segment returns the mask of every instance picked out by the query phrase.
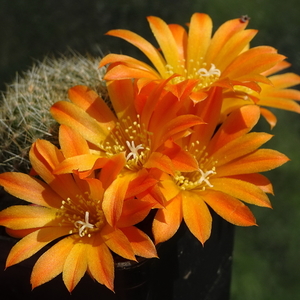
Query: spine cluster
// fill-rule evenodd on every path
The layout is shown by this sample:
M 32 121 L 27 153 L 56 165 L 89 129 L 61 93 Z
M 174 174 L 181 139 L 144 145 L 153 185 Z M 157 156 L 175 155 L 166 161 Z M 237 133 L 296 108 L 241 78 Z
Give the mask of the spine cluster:
M 42 61 L 37 62 L 28 70 L 22 74 L 17 74 L 13 83 L 7 85 L 6 91 L 2 93 L 0 103 L 0 173 L 11 171 L 29 172 L 30 164 L 28 158 L 28 152 L 33 142 L 37 139 L 46 139 L 57 145 L 57 136 L 58 124 L 50 115 L 49 109 L 57 100 L 68 100 L 68 89 L 76 85 L 85 85 L 96 91 L 106 100 L 107 94 L 104 82 L 102 80 L 106 68 L 98 68 L 100 58 L 84 56 L 76 53 L 71 53 L 68 55 L 63 55 L 57 58 L 47 57 Z

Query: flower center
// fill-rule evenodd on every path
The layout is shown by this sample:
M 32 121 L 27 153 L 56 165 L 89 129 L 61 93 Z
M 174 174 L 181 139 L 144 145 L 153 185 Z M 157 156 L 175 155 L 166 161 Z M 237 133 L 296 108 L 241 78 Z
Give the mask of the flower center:
M 85 213 L 85 220 L 83 221 L 76 221 L 74 224 L 76 228 L 79 228 L 79 233 L 80 237 L 84 236 L 87 230 L 87 229 L 91 229 L 94 228 L 94 225 L 89 223 L 89 213 L 87 210 Z
M 149 155 L 151 147 L 151 137 L 152 133 L 147 131 L 144 125 L 145 124 L 141 124 L 139 115 L 137 115 L 137 120 L 133 121 L 129 116 L 116 123 L 116 125 L 113 129 L 109 129 L 110 131 L 109 141 L 107 141 L 100 146 L 105 152 L 108 157 L 110 157 L 118 153 L 122 152 L 126 152 L 126 158 L 127 162 L 126 167 L 131 170 L 137 170 L 141 168 L 146 161 Z
M 166 65 L 167 73 L 170 76 L 176 74 L 180 75 L 171 80 L 173 84 L 177 84 L 187 79 L 197 79 L 198 81 L 197 86 L 196 84 L 195 90 L 204 89 L 210 86 L 221 77 L 221 72 L 213 63 L 208 67 L 206 62 L 203 62 L 203 58 L 196 61 L 192 60 L 189 61 L 191 67 L 187 69 L 185 61 L 180 61 L 176 68 L 170 65 Z
M 251 99 L 259 96 L 260 95 L 251 89 L 247 87 L 238 85 L 235 85 L 233 88 L 235 93 L 235 97 L 238 97 L 246 101 L 251 101 Z M 225 94 L 226 96 L 226 93 Z M 252 96 L 254 97 L 251 97 Z
M 69 234 L 77 234 L 81 237 L 87 236 L 90 237 L 92 233 L 101 230 L 105 223 L 105 219 L 104 214 L 102 210 L 100 201 L 95 201 L 89 197 L 88 192 L 83 196 L 78 194 L 74 200 L 67 198 L 67 200 L 63 200 L 60 209 L 57 214 L 57 217 L 60 218 L 60 226 L 69 226 L 73 228 L 69 232 Z
M 190 173 L 185 173 L 177 172 L 174 177 L 175 179 L 176 184 L 183 190 L 189 190 L 196 189 L 205 190 L 207 186 L 208 187 L 213 187 L 209 180 L 210 176 L 211 175 L 216 174 L 215 170 L 214 166 L 211 170 L 203 170 L 199 168 L 198 170 Z
M 185 150 L 192 154 L 198 163 L 198 170 L 191 172 L 184 172 L 186 173 L 177 172 L 174 177 L 176 184 L 183 190 L 188 190 L 197 189 L 204 190 L 208 187 L 213 187 L 210 181 L 211 177 L 216 174 L 216 167 L 217 161 L 212 157 L 208 157 L 208 153 L 206 151 L 206 146 L 199 150 L 199 141 L 196 141 L 185 147 Z
M 140 150 L 144 149 L 143 145 L 141 144 L 137 146 L 136 147 L 133 140 L 131 143 L 131 145 L 129 141 L 126 141 L 126 145 L 127 145 L 130 151 L 128 155 L 126 157 L 127 162 L 132 156 L 132 159 L 137 159 L 139 156 L 138 150 Z

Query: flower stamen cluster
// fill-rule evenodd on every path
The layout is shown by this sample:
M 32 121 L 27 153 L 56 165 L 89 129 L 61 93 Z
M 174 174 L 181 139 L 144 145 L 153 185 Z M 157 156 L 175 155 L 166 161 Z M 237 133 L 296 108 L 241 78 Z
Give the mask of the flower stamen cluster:
M 87 198 L 81 195 L 77 195 L 75 201 L 72 201 L 69 197 L 67 200 L 63 200 L 60 209 L 57 213 L 57 217 L 59 221 L 60 226 L 70 226 L 74 228 L 69 231 L 69 234 L 74 234 L 78 233 L 81 238 L 86 235 L 91 238 L 91 233 L 101 230 L 101 229 L 105 223 L 105 218 L 99 202 L 96 202 L 87 195 Z
M 189 62 L 193 67 L 189 70 L 185 67 L 185 60 L 181 61 L 177 67 L 175 68 L 171 65 L 168 64 L 165 66 L 167 75 L 168 74 L 169 78 L 175 74 L 179 75 L 171 80 L 172 84 L 177 84 L 187 79 L 194 79 L 198 80 L 197 84 L 195 88 L 195 91 L 202 89 L 208 88 L 221 77 L 221 71 L 211 62 L 211 67 L 207 70 L 207 63 L 203 62 L 203 58 L 199 58 L 201 59 L 195 61 L 191 58 Z M 176 73 L 178 68 L 181 72 Z
M 138 159 L 139 155 L 138 151 L 144 149 L 143 145 L 141 144 L 140 144 L 136 146 L 135 145 L 134 141 L 131 141 L 131 145 L 129 141 L 126 141 L 126 143 L 130 151 L 127 155 L 126 158 L 127 162 L 132 156 L 133 161 L 134 160 Z
M 128 169 L 135 170 L 141 168 L 141 167 L 148 157 L 151 147 L 151 139 L 152 133 L 146 130 L 145 125 L 140 123 L 140 117 L 138 114 L 134 122 L 129 115 L 125 118 L 121 119 L 121 121 L 116 123 L 115 127 L 113 129 L 109 128 L 110 133 L 106 141 L 103 142 L 100 147 L 104 150 L 106 155 L 109 157 L 122 152 L 126 152 L 126 158 L 127 162 L 126 166 Z
M 216 174 L 215 169 L 203 171 L 200 167 L 197 171 L 193 172 L 186 173 L 176 172 L 175 177 L 174 175 L 174 180 L 178 187 L 182 190 L 191 190 L 198 189 L 203 191 L 208 187 L 213 187 L 213 186 L 209 181 L 210 175 L 212 175 Z
M 209 181 L 209 176 L 213 174 L 215 174 L 217 173 L 213 170 L 209 170 L 204 172 L 203 170 L 199 168 L 198 171 L 199 171 L 201 175 L 197 183 L 199 184 L 197 185 L 201 185 L 204 181 L 209 187 L 213 187 L 213 186 Z
M 87 233 L 87 229 L 91 229 L 94 228 L 94 225 L 90 223 L 89 222 L 89 213 L 87 210 L 85 213 L 85 217 L 84 221 L 76 221 L 74 224 L 76 228 L 79 228 L 79 236 L 82 237 Z M 90 237 L 90 234 L 87 235 Z

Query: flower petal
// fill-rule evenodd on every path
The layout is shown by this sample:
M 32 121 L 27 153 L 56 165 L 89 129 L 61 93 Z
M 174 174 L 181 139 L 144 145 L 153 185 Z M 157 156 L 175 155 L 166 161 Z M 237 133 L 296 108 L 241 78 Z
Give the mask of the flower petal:
M 149 258 L 157 257 L 157 254 L 156 249 L 153 243 L 149 237 L 149 236 L 144 233 L 144 232 L 133 226 L 129 227 L 121 228 L 122 232 L 125 234 L 128 239 L 135 254 L 142 257 Z
M 74 246 L 74 240 L 72 237 L 68 237 L 61 240 L 53 246 L 40 257 L 35 264 L 31 276 L 31 283 L 33 289 L 38 286 L 51 280 L 61 273 L 63 271 L 64 263 L 70 252 Z
M 161 19 L 157 17 L 152 16 L 148 16 L 150 17 L 147 17 L 151 29 L 156 39 L 165 58 L 167 64 L 174 66 L 174 72 L 176 73 L 182 71 L 176 69 L 176 66 L 181 66 L 177 63 L 180 59 L 177 49 L 177 45 L 171 31 L 166 23 Z
M 192 69 L 195 67 L 195 63 L 200 59 L 198 58 L 203 58 L 205 55 L 210 42 L 212 31 L 212 21 L 210 17 L 206 14 L 202 13 L 194 13 L 191 18 L 189 26 L 188 43 L 187 56 L 186 60 L 188 73 L 192 73 Z
M 221 71 L 225 70 L 228 65 L 241 53 L 258 32 L 257 30 L 251 30 L 247 29 L 249 30 L 244 30 L 236 33 L 226 42 L 226 46 L 222 48 L 220 52 L 214 61 L 214 63 Z M 232 77 L 230 74 L 230 79 L 235 77 Z
M 88 269 L 92 277 L 96 279 L 100 284 L 103 284 L 111 290 L 113 291 L 114 287 L 114 263 L 112 255 L 108 248 L 100 236 L 90 237 L 94 240 L 91 243 L 87 245 L 87 249 L 86 258 L 87 256 Z
M 224 48 L 228 40 L 238 32 L 239 32 L 245 29 L 248 24 L 248 21 L 244 22 L 241 22 L 240 19 L 234 19 L 226 22 L 221 25 L 214 34 L 212 38 L 211 42 L 206 54 L 205 60 L 208 64 L 209 65 L 214 62 L 215 58 L 219 55 L 220 51 Z
M 160 170 L 169 174 L 174 175 L 175 168 L 174 167 L 171 160 L 168 156 L 163 154 L 159 152 L 152 152 L 146 163 L 145 162 L 144 167 L 149 169 L 154 168 L 156 168 Z
M 204 201 L 218 214 L 223 218 L 229 222 L 235 225 L 242 226 L 251 226 L 256 225 L 255 219 L 249 208 L 240 201 L 235 198 L 231 196 L 218 191 L 207 190 L 201 194 Z
M 117 227 L 121 228 L 130 226 L 135 225 L 140 222 L 144 220 L 145 218 L 149 213 L 153 206 L 153 202 L 151 201 L 140 201 L 140 199 L 132 198 L 130 199 L 126 199 L 124 202 L 122 213 L 117 223 Z
M 233 161 L 221 166 L 217 168 L 217 173 L 219 177 L 225 176 L 229 176 L 241 174 L 245 174 L 261 172 L 268 171 L 280 166 L 290 160 L 285 156 L 285 155 L 275 150 L 267 149 L 258 149 L 251 154 Z
M 128 30 L 122 30 L 118 29 L 120 30 L 111 30 L 105 34 L 121 38 L 132 44 L 136 47 L 140 49 L 149 59 L 153 64 L 155 67 L 159 72 L 159 73 L 164 75 L 165 71 L 165 62 L 163 58 L 155 47 L 145 39 L 138 35 Z
M 115 229 L 108 225 L 107 225 L 102 229 L 101 234 L 102 236 L 105 241 L 105 244 L 114 252 L 124 258 L 131 260 L 136 261 L 135 255 L 132 247 L 129 240 L 128 239 L 124 233 L 119 229 L 115 228 Z
M 130 174 L 129 176 L 125 176 L 117 177 L 112 183 L 106 190 L 104 194 L 102 206 L 103 210 L 104 213 L 108 223 L 112 226 L 115 226 L 120 217 L 122 212 L 123 204 L 127 190 L 131 178 Z
M 121 153 L 117 154 L 110 158 L 102 167 L 100 165 L 96 164 L 97 170 L 100 166 L 102 169 L 101 170 L 99 179 L 100 179 L 105 189 L 115 180 L 121 171 L 122 171 L 126 164 L 126 160 L 125 153 Z M 100 163 L 100 159 L 99 162 Z
M 109 160 L 109 159 L 105 157 L 101 157 L 97 155 L 89 154 L 83 154 L 81 155 L 73 156 L 65 159 L 55 170 L 54 173 L 62 175 L 60 174 L 72 173 L 74 169 L 80 172 L 83 171 L 92 171 L 95 167 L 100 168 L 102 168 Z
M 208 208 L 202 198 L 195 193 L 184 191 L 182 194 L 182 201 L 183 217 L 185 222 L 189 229 L 196 238 L 203 244 L 204 244 L 206 240 L 210 237 L 212 226 L 212 218 Z
M 29 157 L 33 168 L 38 175 L 47 183 L 52 182 L 55 178 L 53 171 L 60 163 L 64 158 L 62 152 L 55 146 L 48 141 L 38 139 L 32 146 L 29 152 Z
M 7 192 L 16 197 L 35 204 L 48 207 L 54 207 L 59 208 L 63 199 L 51 189 L 48 185 L 41 181 L 26 174 L 20 173 L 9 172 L 0 174 L 0 185 L 2 185 Z
M 264 108 L 260 108 L 261 115 L 263 116 L 270 125 L 270 126 L 272 130 L 275 126 L 277 122 L 277 119 L 275 115 L 269 110 Z
M 52 222 L 56 217 L 56 210 L 40 206 L 24 205 L 18 205 L 12 206 L 7 208 L 0 212 L 0 225 L 13 229 L 17 230 L 21 229 L 25 229 L 36 228 L 48 225 L 48 226 L 52 226 L 49 223 L 53 225 L 58 225 L 54 223 L 56 222 Z
M 230 76 L 231 79 L 250 81 L 251 80 L 251 75 L 255 74 L 259 74 L 272 67 L 277 63 L 285 59 L 284 55 L 277 54 L 275 49 L 271 47 L 265 46 L 257 46 L 259 47 L 252 48 L 236 57 L 234 61 L 225 69 L 222 75 L 225 77 Z
M 59 129 L 59 143 L 61 147 L 63 153 L 66 158 L 83 154 L 88 154 L 89 152 L 89 147 L 85 139 L 76 131 L 65 125 L 61 125 Z
M 37 140 L 32 146 L 29 153 L 30 160 L 32 163 L 34 169 L 59 196 L 63 199 L 72 198 L 81 192 L 75 182 L 71 174 L 54 175 L 54 170 L 64 158 L 60 159 L 58 152 L 62 157 L 62 153 L 52 144 L 45 140 Z
M 58 101 L 51 107 L 50 111 L 53 117 L 61 124 L 67 125 L 72 128 L 78 132 L 88 141 L 98 146 L 103 140 L 105 140 L 109 133 L 107 126 L 98 122 L 82 109 L 75 105 L 75 104 L 64 101 Z
M 161 76 L 153 69 L 150 66 L 146 69 L 140 66 L 144 64 L 140 61 L 139 64 L 123 63 L 118 63 L 120 62 L 113 64 L 111 64 L 106 73 L 103 79 L 109 81 L 109 82 L 117 80 L 122 80 L 136 78 L 145 78 L 155 80 Z
M 252 105 L 247 105 L 233 111 L 228 117 L 218 130 L 212 139 L 209 146 L 209 150 L 212 154 L 218 149 L 222 147 L 231 141 L 249 132 L 254 126 L 258 122 L 260 115 L 260 111 L 258 106 Z
M 155 79 L 159 77 L 160 76 L 154 68 L 152 68 L 147 64 L 141 61 L 129 56 L 120 54 L 115 54 L 111 53 L 107 55 L 106 55 L 100 62 L 99 66 L 100 68 L 108 64 L 112 64 L 113 66 L 108 68 L 108 69 L 104 77 L 105 80 L 118 80 L 122 79 L 139 78 L 137 77 L 130 76 L 130 74 L 126 75 L 126 72 L 122 72 L 117 75 L 118 72 L 114 72 L 113 70 L 116 69 L 124 67 L 124 71 L 128 66 L 128 70 L 133 69 L 140 70 L 138 71 L 145 72 L 149 72 L 149 76 L 152 72 L 154 75 L 153 79 Z M 116 73 L 116 77 L 111 77 L 111 73 L 112 74 Z
M 29 234 L 19 241 L 11 250 L 8 256 L 6 263 L 6 267 L 8 267 L 18 263 L 32 256 L 33 255 L 45 246 L 54 240 L 68 234 L 71 228 L 65 227 L 59 227 L 55 228 L 51 227 L 42 228 L 35 231 Z
M 280 95 L 276 95 L 273 97 L 269 95 L 265 95 L 259 103 L 259 105 L 262 105 L 276 108 L 285 110 L 292 111 L 298 113 L 300 113 L 300 105 L 296 102 L 294 100 L 286 99 L 288 98 L 283 98 L 277 97 Z
M 187 40 L 188 38 L 186 30 L 181 26 L 176 24 L 169 24 L 168 26 L 170 30 L 171 31 L 177 46 L 177 52 L 180 60 L 183 61 L 184 61 L 186 56 Z
M 274 194 L 272 185 L 269 179 L 264 176 L 264 175 L 256 173 L 252 173 L 254 174 L 246 174 L 231 176 L 231 178 L 233 178 L 248 182 L 255 185 L 260 188 L 263 192 L 272 194 L 273 195 Z
M 68 94 L 69 97 L 72 102 L 85 111 L 93 118 L 99 122 L 104 123 L 106 127 L 110 127 L 113 128 L 117 120 L 115 116 L 112 111 L 105 102 L 97 93 L 86 86 L 79 85 L 73 87 L 69 89 Z
M 220 166 L 229 162 L 233 160 L 248 154 L 254 151 L 272 138 L 272 135 L 266 133 L 256 132 L 252 132 L 232 140 L 219 149 L 215 152 L 209 154 L 213 157 L 218 157 L 217 165 Z
M 159 137 L 157 137 L 158 144 L 163 144 L 166 140 L 179 133 L 185 131 L 190 128 L 197 125 L 204 124 L 203 120 L 199 117 L 195 115 L 190 114 L 188 115 L 181 115 L 176 117 L 172 120 L 167 123 L 162 129 Z
M 291 87 L 300 84 L 300 76 L 294 73 L 289 72 L 289 73 L 280 74 L 271 76 L 269 78 L 272 83 L 276 88 L 277 89 L 283 89 Z M 296 94 L 298 95 L 296 99 L 299 99 L 299 91 L 297 90 L 298 93 Z
M 115 112 L 117 116 L 119 121 L 129 117 L 132 121 L 136 121 L 137 115 L 134 105 L 134 86 L 131 79 L 127 80 L 122 80 L 110 81 L 107 83 L 107 87 L 109 94 L 110 100 L 112 103 Z
M 73 247 L 70 249 L 69 253 L 66 258 L 65 261 L 63 268 L 63 280 L 69 292 L 71 292 L 76 286 L 80 280 L 84 275 L 87 269 L 86 246 L 86 244 L 88 237 L 85 237 L 82 242 L 83 243 L 75 243 Z
M 134 197 L 154 186 L 157 182 L 157 180 L 151 176 L 150 176 L 148 171 L 144 168 L 138 171 L 137 171 L 135 175 L 130 181 L 126 195 L 126 199 L 132 197 Z
M 194 171 L 198 169 L 198 163 L 194 156 L 192 155 L 188 152 L 184 150 L 179 146 L 170 140 L 165 143 L 165 148 L 162 152 L 169 157 L 171 159 L 172 163 L 177 171 L 184 172 L 189 172 Z
M 152 228 L 155 241 L 156 244 L 169 240 L 177 231 L 181 223 L 182 219 L 182 204 L 181 195 L 179 194 L 171 200 L 167 202 L 165 208 L 159 209 L 156 214 L 154 219 Z
M 214 133 L 219 121 L 220 112 L 222 103 L 222 89 L 218 87 L 215 87 L 210 90 L 206 99 L 200 102 L 194 106 L 192 113 L 200 117 L 203 121 L 203 125 L 194 127 L 193 132 L 190 137 L 190 144 L 195 143 L 199 143 L 199 147 L 206 147 L 207 143 L 211 140 L 211 138 Z
M 258 187 L 251 183 L 236 179 L 230 178 L 215 178 L 210 181 L 213 186 L 213 189 L 220 191 L 226 194 L 228 194 L 245 202 L 263 207 L 267 207 L 271 208 L 271 204 L 268 198 L 264 192 Z

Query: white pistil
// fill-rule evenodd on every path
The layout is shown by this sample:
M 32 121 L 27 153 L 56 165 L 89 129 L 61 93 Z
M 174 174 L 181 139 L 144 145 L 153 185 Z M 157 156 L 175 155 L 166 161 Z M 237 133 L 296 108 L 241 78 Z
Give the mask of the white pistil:
M 216 172 L 212 170 L 211 170 L 204 172 L 203 171 L 203 170 L 199 168 L 198 170 L 201 174 L 201 176 L 197 182 L 197 184 L 200 184 L 204 182 L 210 187 L 214 187 L 213 186 L 210 182 L 209 183 L 208 176 L 212 174 L 216 174 Z
M 74 224 L 76 228 L 79 228 L 79 236 L 82 237 L 86 234 L 85 233 L 84 231 L 88 228 L 90 229 L 94 228 L 94 225 L 90 223 L 89 222 L 89 213 L 87 210 L 85 213 L 85 221 L 76 221 Z
M 200 76 L 207 77 L 214 75 L 217 75 L 219 78 L 221 74 L 221 71 L 220 70 L 216 68 L 214 64 L 211 64 L 211 68 L 208 70 L 204 68 L 200 68 L 197 72 Z
M 140 144 L 136 146 L 135 145 L 133 140 L 131 143 L 131 145 L 129 141 L 126 141 L 126 143 L 131 152 L 126 156 L 126 160 L 128 161 L 132 157 L 134 159 L 138 158 L 139 154 L 138 155 L 138 150 L 141 150 L 145 148 Z

